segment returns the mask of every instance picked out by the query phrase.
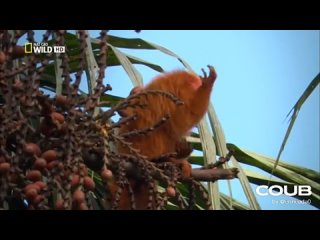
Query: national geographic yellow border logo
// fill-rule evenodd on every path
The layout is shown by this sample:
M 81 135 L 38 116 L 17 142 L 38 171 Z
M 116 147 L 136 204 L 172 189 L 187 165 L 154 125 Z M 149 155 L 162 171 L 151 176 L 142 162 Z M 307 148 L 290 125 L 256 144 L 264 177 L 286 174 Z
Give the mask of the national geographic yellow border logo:
M 32 43 L 25 43 L 25 53 L 27 54 L 28 53 L 32 53 L 33 52 L 32 49 L 33 51 L 32 47 Z
M 31 54 L 33 53 L 38 54 L 45 53 L 43 54 L 54 53 L 65 53 L 65 46 L 48 46 L 48 43 L 25 43 L 25 53 L 27 54 Z

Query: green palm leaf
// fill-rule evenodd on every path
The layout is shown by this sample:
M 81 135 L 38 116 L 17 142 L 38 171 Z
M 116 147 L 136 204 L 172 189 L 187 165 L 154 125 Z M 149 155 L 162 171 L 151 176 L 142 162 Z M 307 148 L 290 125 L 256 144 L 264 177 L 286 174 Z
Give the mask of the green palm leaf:
M 290 111 L 287 116 L 288 117 L 289 116 L 291 112 L 293 112 L 290 119 L 290 123 L 287 130 L 284 138 L 279 151 L 275 162 L 272 170 L 271 175 L 273 174 L 279 162 L 279 160 L 284 149 L 292 129 L 294 125 L 296 119 L 302 106 L 306 100 L 318 85 L 320 82 L 320 74 L 318 74 L 311 82 L 305 90 L 299 99 L 294 106 Z

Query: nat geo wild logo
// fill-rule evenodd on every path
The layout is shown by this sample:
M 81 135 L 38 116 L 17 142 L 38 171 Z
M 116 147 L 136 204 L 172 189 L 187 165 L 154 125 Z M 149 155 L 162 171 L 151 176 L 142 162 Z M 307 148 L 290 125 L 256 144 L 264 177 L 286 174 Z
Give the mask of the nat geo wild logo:
M 43 54 L 54 53 L 65 53 L 65 46 L 49 46 L 48 43 L 25 43 L 25 53 L 27 54 L 36 53 L 34 54 L 38 54 L 45 53 Z

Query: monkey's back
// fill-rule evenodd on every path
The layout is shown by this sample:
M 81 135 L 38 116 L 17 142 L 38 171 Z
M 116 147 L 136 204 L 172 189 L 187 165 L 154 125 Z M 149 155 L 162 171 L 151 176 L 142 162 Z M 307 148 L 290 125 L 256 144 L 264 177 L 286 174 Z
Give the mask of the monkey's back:
M 134 148 L 139 149 L 142 154 L 150 158 L 156 157 L 162 154 L 175 151 L 175 143 L 193 127 L 196 123 L 192 116 L 190 118 L 190 103 L 193 99 L 195 88 L 199 88 L 201 84 L 201 80 L 199 77 L 192 73 L 184 71 L 173 71 L 173 72 L 162 74 L 157 77 L 148 84 L 144 89 L 145 91 L 150 90 L 158 90 L 170 93 L 184 102 L 184 105 L 179 105 L 167 97 L 160 94 L 149 94 L 142 96 L 136 100 L 136 103 L 146 106 L 143 108 L 131 108 L 125 111 L 128 116 L 136 115 L 136 119 L 120 127 L 119 134 L 152 127 L 164 117 L 168 117 L 164 123 L 159 127 L 143 135 L 131 137 L 128 140 Z M 128 154 L 129 150 L 127 147 L 120 145 L 119 147 L 119 151 Z

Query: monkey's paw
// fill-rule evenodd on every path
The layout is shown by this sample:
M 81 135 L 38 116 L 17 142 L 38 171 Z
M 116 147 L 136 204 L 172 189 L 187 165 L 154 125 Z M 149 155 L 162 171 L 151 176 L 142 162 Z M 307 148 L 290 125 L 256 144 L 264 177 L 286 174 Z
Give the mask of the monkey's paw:
M 175 146 L 176 150 L 175 151 L 177 154 L 177 158 L 180 159 L 188 158 L 192 152 L 193 150 L 191 144 L 187 142 L 188 141 L 184 138 L 177 142 Z
M 183 159 L 176 159 L 172 160 L 172 161 L 177 167 L 181 169 L 182 173 L 182 178 L 190 178 L 191 176 L 191 174 L 192 168 L 190 164 L 187 160 Z

